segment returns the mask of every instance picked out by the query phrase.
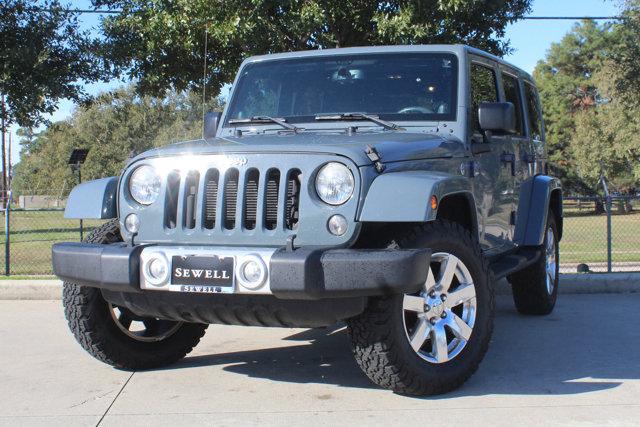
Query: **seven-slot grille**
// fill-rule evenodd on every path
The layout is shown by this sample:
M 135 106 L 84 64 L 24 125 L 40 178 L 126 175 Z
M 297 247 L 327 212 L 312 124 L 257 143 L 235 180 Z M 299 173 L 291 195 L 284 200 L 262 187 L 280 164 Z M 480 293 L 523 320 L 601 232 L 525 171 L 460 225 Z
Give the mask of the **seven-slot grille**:
M 281 170 L 277 168 L 272 168 L 262 171 L 255 168 L 245 169 L 232 167 L 228 169 L 211 168 L 205 171 L 190 171 L 181 176 L 177 171 L 168 174 L 166 182 L 164 227 L 168 229 L 182 228 L 193 229 L 199 224 L 203 230 L 233 230 L 237 228 L 252 230 L 259 228 L 267 230 L 283 229 L 294 230 L 298 227 L 301 170 L 297 169 Z

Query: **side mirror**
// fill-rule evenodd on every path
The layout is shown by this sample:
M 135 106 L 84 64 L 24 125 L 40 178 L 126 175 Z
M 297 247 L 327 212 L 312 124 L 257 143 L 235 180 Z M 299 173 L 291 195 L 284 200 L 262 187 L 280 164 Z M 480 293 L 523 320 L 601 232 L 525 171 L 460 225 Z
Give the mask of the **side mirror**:
M 217 130 L 222 113 L 220 112 L 209 112 L 204 115 L 203 136 L 205 139 L 214 138 Z
M 490 131 L 496 134 L 512 134 L 516 132 L 516 125 L 515 106 L 510 102 L 481 102 L 478 109 L 478 113 L 480 128 L 485 131 Z

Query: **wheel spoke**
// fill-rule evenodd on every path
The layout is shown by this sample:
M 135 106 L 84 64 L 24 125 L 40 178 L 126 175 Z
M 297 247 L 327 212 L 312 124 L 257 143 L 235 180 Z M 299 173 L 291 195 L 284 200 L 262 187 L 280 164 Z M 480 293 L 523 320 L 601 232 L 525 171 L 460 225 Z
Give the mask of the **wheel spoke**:
M 476 296 L 475 288 L 473 284 L 461 284 L 458 288 L 449 294 L 447 299 L 445 302 L 445 307 L 452 308 L 460 304 L 468 301 L 472 299 Z
M 446 258 L 441 268 L 440 276 L 439 280 L 437 284 L 439 290 L 443 292 L 447 292 L 453 280 L 458 263 L 458 259 L 453 255 L 449 254 Z
M 432 331 L 432 349 L 433 355 L 439 363 L 445 362 L 449 360 L 448 356 L 448 352 L 447 339 L 446 332 L 442 323 L 435 325 Z
M 555 284 L 555 274 L 548 270 L 547 270 L 546 274 L 546 278 L 547 290 L 550 295 L 554 292 L 553 291 Z
M 547 232 L 547 253 L 550 254 L 554 254 L 555 256 L 555 236 L 551 228 L 549 228 Z
M 429 334 L 430 330 L 430 325 L 426 319 L 421 319 L 418 323 L 410 339 L 410 344 L 414 351 L 418 352 L 426 340 Z
M 424 305 L 425 303 L 423 298 L 418 296 L 412 295 L 405 295 L 403 301 L 403 309 L 407 311 L 417 312 L 424 313 Z
M 431 268 L 429 265 L 428 270 L 428 274 L 424 287 L 426 291 L 426 292 L 430 292 L 436 285 L 435 279 Z
M 456 337 L 463 340 L 468 341 L 472 333 L 472 329 L 466 322 L 453 312 L 450 312 L 448 318 L 449 320 L 447 324 L 453 333 Z

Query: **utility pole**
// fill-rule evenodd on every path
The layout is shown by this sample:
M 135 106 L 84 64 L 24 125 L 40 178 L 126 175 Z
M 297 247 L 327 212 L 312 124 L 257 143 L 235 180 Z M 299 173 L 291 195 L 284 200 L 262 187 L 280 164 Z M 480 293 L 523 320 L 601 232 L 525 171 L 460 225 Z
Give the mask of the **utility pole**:
M 10 131 L 9 136 L 8 144 L 7 157 L 7 161 L 8 173 L 7 177 L 8 185 L 8 189 L 10 192 L 12 185 L 11 187 L 12 179 L 12 165 L 11 161 L 12 139 L 12 135 Z
M 5 102 L 5 96 L 6 95 L 2 94 L 1 99 L 1 120 L 2 134 L 1 141 L 2 159 L 1 164 L 2 162 L 2 207 L 6 206 L 6 196 L 8 190 L 7 185 L 6 155 L 5 138 L 6 129 L 5 120 L 6 111 Z

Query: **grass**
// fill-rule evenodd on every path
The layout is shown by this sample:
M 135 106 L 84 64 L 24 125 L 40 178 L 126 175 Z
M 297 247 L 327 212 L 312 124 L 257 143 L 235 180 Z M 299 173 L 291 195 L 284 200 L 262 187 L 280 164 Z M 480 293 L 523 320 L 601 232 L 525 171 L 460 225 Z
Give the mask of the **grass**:
M 63 211 L 57 210 L 27 211 L 16 210 L 10 212 L 10 257 L 11 275 L 51 275 L 51 247 L 55 242 L 80 240 L 80 225 L 79 220 L 69 220 L 63 218 Z M 83 222 L 84 235 L 103 222 L 92 220 Z M 4 247 L 6 239 L 4 231 L 0 237 L 0 245 Z M 0 274 L 6 273 L 4 267 Z M 3 258 L 2 267 L 6 264 Z
M 62 211 L 12 211 L 10 215 L 11 227 L 11 275 L 26 276 L 34 276 L 51 275 L 51 247 L 54 242 L 69 241 L 80 241 L 79 220 L 64 220 Z M 582 213 L 565 217 L 564 224 L 564 235 L 560 246 L 562 263 L 584 263 L 607 262 L 606 215 L 590 215 Z M 613 243 L 613 262 L 637 262 L 640 268 L 640 211 L 625 215 L 612 215 Z M 103 222 L 92 220 L 84 223 L 85 235 L 93 228 Z M 0 236 L 0 252 L 5 242 L 5 235 L 3 232 Z M 0 274 L 4 274 L 4 259 L 0 265 Z
M 560 245 L 562 263 L 584 263 L 607 262 L 607 219 L 606 214 L 598 215 L 567 216 L 564 220 L 564 229 L 563 238 Z M 612 256 L 613 262 L 636 262 L 640 264 L 640 212 L 634 212 L 629 214 L 612 216 Z

